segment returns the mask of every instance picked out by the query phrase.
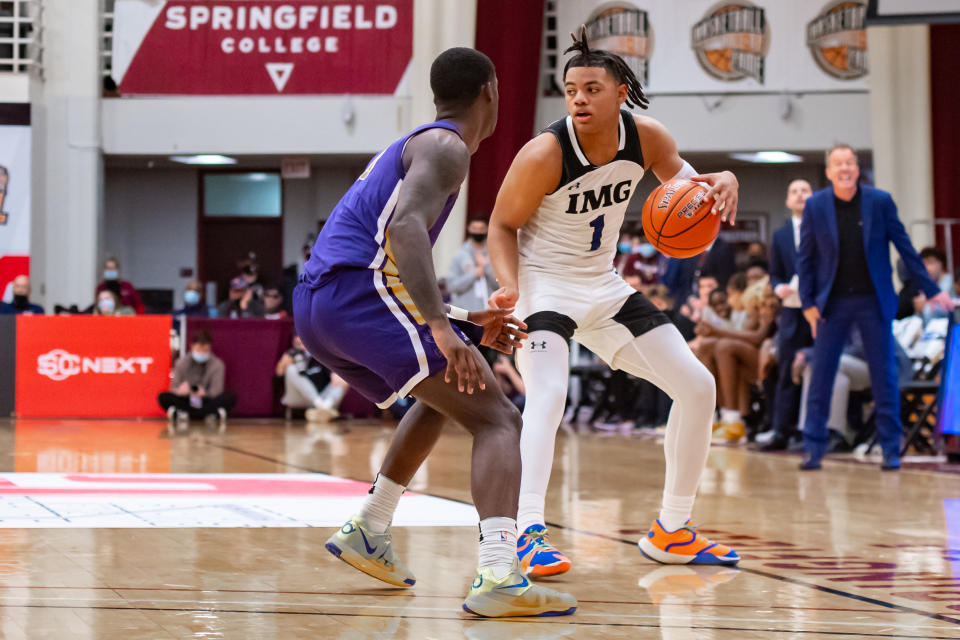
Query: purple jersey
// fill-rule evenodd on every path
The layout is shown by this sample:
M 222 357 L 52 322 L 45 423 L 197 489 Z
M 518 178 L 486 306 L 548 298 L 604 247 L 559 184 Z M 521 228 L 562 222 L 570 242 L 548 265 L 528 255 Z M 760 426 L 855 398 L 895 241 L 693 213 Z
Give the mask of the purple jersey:
M 460 135 L 455 125 L 447 121 L 439 120 L 420 126 L 393 143 L 370 161 L 365 170 L 338 203 L 329 217 L 312 249 L 310 259 L 306 264 L 301 281 L 310 287 L 318 287 L 325 284 L 340 269 L 369 269 L 380 271 L 395 279 L 399 275 L 390 243 L 389 224 L 394 214 L 400 190 L 406 171 L 403 166 L 403 150 L 408 140 L 423 131 L 434 128 L 444 128 Z M 435 242 L 456 200 L 459 191 L 449 197 L 440 216 L 429 232 L 431 245 Z

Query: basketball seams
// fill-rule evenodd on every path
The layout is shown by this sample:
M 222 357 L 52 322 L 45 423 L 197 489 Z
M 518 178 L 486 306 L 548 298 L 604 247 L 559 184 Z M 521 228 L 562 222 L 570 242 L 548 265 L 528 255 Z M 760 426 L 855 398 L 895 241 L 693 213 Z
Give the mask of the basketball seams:
M 660 226 L 656 231 L 657 235 L 657 242 L 655 246 L 659 249 L 662 236 L 662 230 L 676 206 L 676 204 L 672 207 L 668 207 Z M 678 202 L 684 198 L 690 191 L 696 189 L 700 184 L 691 181 L 691 186 L 680 195 L 675 202 Z M 650 216 L 652 219 L 655 208 L 651 202 Z M 663 189 L 665 183 L 660 185 L 654 193 Z M 658 200 L 663 194 L 654 199 L 654 200 Z
M 661 235 L 662 238 L 674 238 L 681 235 L 686 232 L 700 224 L 704 220 L 708 219 L 713 218 L 715 214 L 713 214 L 708 211 L 705 215 L 703 215 L 692 224 L 675 234 L 671 235 Z

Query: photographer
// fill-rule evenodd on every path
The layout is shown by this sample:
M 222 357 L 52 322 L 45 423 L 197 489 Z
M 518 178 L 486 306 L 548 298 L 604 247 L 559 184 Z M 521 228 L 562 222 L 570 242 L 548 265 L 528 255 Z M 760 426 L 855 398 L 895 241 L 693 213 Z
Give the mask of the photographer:
M 219 418 L 221 423 L 225 423 L 228 412 L 236 405 L 236 394 L 224 390 L 225 366 L 222 360 L 212 353 L 210 333 L 200 330 L 193 336 L 190 356 L 179 359 L 174 368 L 170 391 L 159 394 L 158 400 L 162 408 L 167 412 L 168 420 L 172 422 L 176 419 L 183 423 L 190 419 Z

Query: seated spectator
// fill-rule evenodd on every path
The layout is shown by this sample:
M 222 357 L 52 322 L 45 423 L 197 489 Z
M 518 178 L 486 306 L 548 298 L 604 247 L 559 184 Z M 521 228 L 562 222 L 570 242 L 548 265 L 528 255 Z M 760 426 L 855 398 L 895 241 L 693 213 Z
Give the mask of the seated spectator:
M 719 285 L 717 278 L 712 275 L 700 275 L 697 281 L 696 296 L 690 296 L 687 300 L 680 308 L 679 312 L 687 317 L 695 323 L 700 321 L 701 315 L 704 309 L 709 306 L 709 299 L 710 295 Z
M 197 280 L 192 280 L 187 284 L 183 299 L 184 306 L 173 311 L 174 316 L 184 315 L 191 317 L 207 317 L 209 313 L 208 309 L 203 300 L 203 285 Z
M 41 306 L 31 303 L 29 298 L 31 291 L 29 277 L 25 275 L 21 275 L 14 278 L 12 290 L 13 292 L 13 299 L 12 303 L 8 303 L 0 302 L 0 314 L 33 315 L 44 315 L 44 310 Z
M 760 351 L 762 343 L 774 334 L 776 318 L 779 312 L 779 300 L 773 293 L 766 281 L 762 280 L 747 289 L 744 298 L 748 318 L 744 329 L 739 331 L 721 329 L 702 321 L 697 327 L 698 335 L 717 337 L 714 353 L 717 379 L 719 391 L 718 402 L 720 409 L 720 434 L 729 440 L 738 441 L 745 435 L 745 418 L 750 412 L 750 386 L 758 380 Z
M 253 297 L 253 293 L 245 278 L 239 276 L 231 280 L 228 298 L 217 307 L 217 318 L 263 318 L 264 310 L 263 304 Z
M 736 271 L 734 249 L 719 236 L 706 251 L 694 257 L 680 259 L 674 258 L 669 258 L 661 281 L 669 287 L 671 296 L 676 300 L 684 300 L 693 293 L 698 277 L 702 275 L 710 275 L 714 276 L 719 285 L 725 287 L 731 275 Z
M 749 262 L 745 272 L 747 285 L 748 287 L 763 279 L 768 277 L 769 273 L 769 267 L 768 262 L 764 259 L 758 259 L 754 258 Z
M 747 263 L 748 265 L 755 262 L 767 262 L 769 258 L 769 254 L 767 246 L 763 242 L 755 241 L 749 244 L 747 250 Z
M 225 425 L 228 414 L 236 404 L 236 394 L 224 390 L 225 366 L 222 360 L 212 353 L 212 342 L 209 333 L 201 329 L 193 337 L 190 356 L 179 359 L 174 367 L 172 379 L 169 392 L 160 393 L 158 399 L 160 405 L 166 412 L 171 425 L 175 419 L 182 423 L 192 419 L 219 418 L 221 426 Z
M 253 298 L 255 300 L 262 304 L 263 302 L 264 287 L 259 281 L 259 266 L 256 260 L 256 255 L 251 251 L 248 259 L 244 260 L 239 263 L 240 273 L 237 277 L 242 278 L 245 280 Z
M 275 375 L 284 378 L 284 395 L 280 402 L 287 408 L 305 408 L 307 422 L 327 422 L 339 416 L 338 408 L 349 386 L 342 378 L 330 372 L 308 353 L 299 337 L 295 335 L 290 349 L 282 355 L 276 366 Z
M 467 238 L 451 261 L 446 279 L 446 285 L 451 294 L 451 304 L 469 311 L 477 311 L 487 308 L 487 298 L 498 286 L 489 257 L 486 241 L 489 226 L 485 219 L 476 218 L 469 221 L 467 227 Z
M 694 340 L 695 336 L 694 329 L 695 325 L 689 318 L 679 313 L 674 307 L 674 302 L 669 293 L 669 289 L 664 284 L 658 284 L 650 287 L 647 294 L 648 299 L 661 311 L 665 314 L 678 329 L 681 333 L 686 341 Z
M 111 289 L 105 289 L 98 292 L 96 304 L 93 309 L 93 315 L 108 316 L 131 316 L 135 315 L 134 309 L 128 306 L 122 305 L 118 296 Z
M 645 288 L 658 282 L 659 278 L 659 255 L 655 247 L 647 241 L 644 236 L 634 235 L 630 242 L 630 254 L 624 254 L 618 262 L 618 270 L 626 281 L 636 288 Z M 625 246 L 623 242 L 619 248 L 621 252 Z
M 288 317 L 287 311 L 283 308 L 284 298 L 280 286 L 269 286 L 264 289 L 264 318 L 269 319 L 282 319 Z
M 736 272 L 729 280 L 726 289 L 726 293 L 723 301 L 709 306 L 702 312 L 701 320 L 717 328 L 740 331 L 744 329 L 747 321 L 747 314 L 743 301 L 744 293 L 747 287 L 747 281 L 745 272 Z M 691 343 L 691 347 L 696 355 L 716 378 L 717 374 L 717 367 L 715 357 L 715 348 L 718 340 L 717 336 L 711 336 L 700 333 Z M 710 294 L 718 302 L 721 298 L 722 292 L 716 290 Z M 723 309 L 724 317 L 720 317 L 717 313 L 716 308 Z M 729 314 L 726 314 L 726 308 L 729 308 Z M 723 305 L 718 308 L 717 304 Z
M 97 293 L 106 290 L 113 292 L 118 298 L 118 306 L 131 307 L 137 315 L 145 313 L 145 307 L 136 289 L 130 282 L 120 279 L 120 266 L 118 260 L 112 256 L 104 261 L 103 281 L 97 286 Z
M 954 285 L 952 275 L 946 271 L 946 256 L 944 252 L 934 247 L 926 247 L 920 253 L 921 258 L 932 280 L 936 283 L 940 291 L 950 294 Z M 926 297 L 916 284 L 911 281 L 905 289 L 910 288 L 912 295 L 912 305 L 915 314 L 921 316 L 926 324 L 930 319 L 947 317 L 950 313 L 937 303 L 928 302 Z

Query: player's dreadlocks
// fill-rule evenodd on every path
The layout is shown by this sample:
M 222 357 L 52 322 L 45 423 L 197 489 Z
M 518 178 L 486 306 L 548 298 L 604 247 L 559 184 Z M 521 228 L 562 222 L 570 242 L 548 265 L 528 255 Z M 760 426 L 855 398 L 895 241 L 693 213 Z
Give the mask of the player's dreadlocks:
M 644 94 L 640 83 L 635 74 L 621 57 L 611 52 L 603 50 L 591 50 L 588 45 L 585 25 L 581 25 L 579 40 L 572 32 L 573 45 L 567 48 L 563 53 L 578 52 L 567 61 L 564 67 L 564 78 L 568 69 L 574 67 L 601 67 L 606 69 L 618 82 L 626 85 L 628 90 L 626 105 L 630 107 L 637 106 L 646 110 L 649 101 Z

